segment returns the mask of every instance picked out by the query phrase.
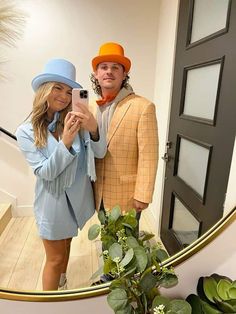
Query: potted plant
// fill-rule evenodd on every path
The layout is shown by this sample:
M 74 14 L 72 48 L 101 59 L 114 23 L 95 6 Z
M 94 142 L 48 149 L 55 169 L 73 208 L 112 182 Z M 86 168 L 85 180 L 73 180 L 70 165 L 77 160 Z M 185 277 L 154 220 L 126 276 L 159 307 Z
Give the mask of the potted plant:
M 195 314 L 207 313 L 211 314 L 236 313 L 236 281 L 232 281 L 230 278 L 216 274 L 212 274 L 212 275 L 204 277 L 200 277 L 198 281 L 197 290 L 198 295 L 192 294 L 189 295 L 186 300 L 189 302 L 192 308 L 192 313 Z
M 116 314 L 151 314 L 178 313 L 187 314 L 191 313 L 191 307 L 185 300 L 171 300 L 160 295 L 158 288 L 163 287 L 167 288 L 177 284 L 178 280 L 173 268 L 160 266 L 160 263 L 168 257 L 167 252 L 161 247 L 160 243 L 153 243 L 153 239 L 154 235 L 147 232 L 138 232 L 138 222 L 136 218 L 136 211 L 132 210 L 127 213 L 122 215 L 119 207 L 115 207 L 109 213 L 99 212 L 98 215 L 101 225 L 96 224 L 90 227 L 88 234 L 89 240 L 95 240 L 100 234 L 103 248 L 103 264 L 93 277 L 94 278 L 103 273 L 108 274 L 113 278 L 109 286 L 110 292 L 107 298 L 108 303 Z

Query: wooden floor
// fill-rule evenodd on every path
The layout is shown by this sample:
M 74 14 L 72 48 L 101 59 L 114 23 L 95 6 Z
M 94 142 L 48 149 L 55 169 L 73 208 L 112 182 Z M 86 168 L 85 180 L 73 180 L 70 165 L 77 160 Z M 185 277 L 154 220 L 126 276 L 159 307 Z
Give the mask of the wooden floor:
M 41 280 L 43 267 L 45 260 L 44 248 L 41 240 L 38 236 L 36 225 L 33 217 L 21 217 L 19 218 L 12 218 L 3 232 L 0 238 L 0 287 L 21 290 L 42 290 Z M 101 257 L 99 257 L 101 252 L 101 243 L 99 240 L 91 241 L 88 240 L 88 230 L 91 225 L 95 223 L 99 223 L 97 219 L 97 215 L 94 215 L 77 237 L 73 239 L 72 244 L 67 276 L 68 278 L 68 289 L 72 289 L 84 287 L 91 285 L 91 276 L 98 269 L 101 262 Z M 154 232 L 152 224 L 147 214 L 142 213 L 140 224 L 140 230 L 146 230 L 150 232 Z

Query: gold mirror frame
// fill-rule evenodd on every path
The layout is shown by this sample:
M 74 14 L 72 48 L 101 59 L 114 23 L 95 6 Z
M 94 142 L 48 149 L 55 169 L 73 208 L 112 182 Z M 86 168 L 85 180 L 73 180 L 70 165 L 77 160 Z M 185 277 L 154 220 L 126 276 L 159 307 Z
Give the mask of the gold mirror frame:
M 63 301 L 76 300 L 86 298 L 95 297 L 101 295 L 107 294 L 109 290 L 108 287 L 109 284 L 104 284 L 99 286 L 93 287 L 89 287 L 71 290 L 63 291 L 47 291 L 49 292 L 41 291 L 35 291 L 13 290 L 2 288 L 0 286 L 0 298 L 4 299 L 22 301 L 27 301 L 31 302 L 33 301 L 46 302 Z M 198 252 L 219 235 L 229 225 L 235 220 L 236 216 L 236 206 L 224 217 L 214 225 L 214 226 L 198 239 L 187 247 L 162 263 L 163 266 L 176 266 L 186 260 L 194 254 Z M 5 33 L 10 35 L 7 40 L 12 39 L 11 33 Z M 13 42 L 9 42 L 14 44 L 14 39 Z
M 103 284 L 98 286 L 64 291 L 50 291 L 46 292 L 42 291 L 41 292 L 12 290 L 8 289 L 0 289 L 0 298 L 4 299 L 20 301 L 26 301 L 33 302 L 37 301 L 42 302 L 50 302 L 76 300 L 86 298 L 96 297 L 102 295 L 107 294 L 109 290 L 109 284 Z M 160 265 L 164 266 L 176 266 L 188 259 L 190 257 L 198 252 L 217 237 L 221 233 L 232 223 L 236 220 L 236 207 L 234 207 L 229 213 L 222 218 L 210 229 L 202 236 L 187 247 L 181 251 L 167 259 L 167 260 Z

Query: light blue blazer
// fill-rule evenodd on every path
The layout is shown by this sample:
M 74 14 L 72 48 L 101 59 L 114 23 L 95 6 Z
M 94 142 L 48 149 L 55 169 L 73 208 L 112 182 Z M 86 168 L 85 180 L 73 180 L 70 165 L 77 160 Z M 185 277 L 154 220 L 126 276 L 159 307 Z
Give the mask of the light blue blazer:
M 78 234 L 78 228 L 82 229 L 85 224 L 94 213 L 95 209 L 93 192 L 91 183 L 87 173 L 86 146 L 80 133 L 77 135 L 69 152 L 62 141 L 57 141 L 52 134 L 48 131 L 48 138 L 47 145 L 42 148 L 37 148 L 34 144 L 34 136 L 32 124 L 28 122 L 19 126 L 16 132 L 18 144 L 26 159 L 32 168 L 37 179 L 35 189 L 34 211 L 39 233 L 41 238 L 51 240 L 56 240 L 74 237 Z M 105 138 L 100 136 L 100 140 L 96 142 L 91 141 L 91 146 L 96 158 L 103 158 L 106 152 L 106 143 Z M 53 193 L 51 187 L 56 187 L 60 186 L 61 191 L 58 196 Z

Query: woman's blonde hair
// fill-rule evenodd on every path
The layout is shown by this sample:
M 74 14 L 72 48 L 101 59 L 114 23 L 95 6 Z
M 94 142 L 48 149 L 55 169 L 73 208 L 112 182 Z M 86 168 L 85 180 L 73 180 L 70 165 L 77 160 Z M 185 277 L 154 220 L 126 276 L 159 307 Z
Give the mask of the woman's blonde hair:
M 35 142 L 35 146 L 39 148 L 43 147 L 47 144 L 48 128 L 47 129 L 49 122 L 47 117 L 48 103 L 48 97 L 56 83 L 54 82 L 48 82 L 41 85 L 36 91 L 33 103 L 33 109 L 31 115 L 31 122 L 33 127 Z M 60 116 L 58 121 L 56 125 L 56 131 L 60 137 L 62 133 L 64 128 L 64 120 L 66 115 L 71 109 L 71 104 L 64 109 L 60 112 Z

